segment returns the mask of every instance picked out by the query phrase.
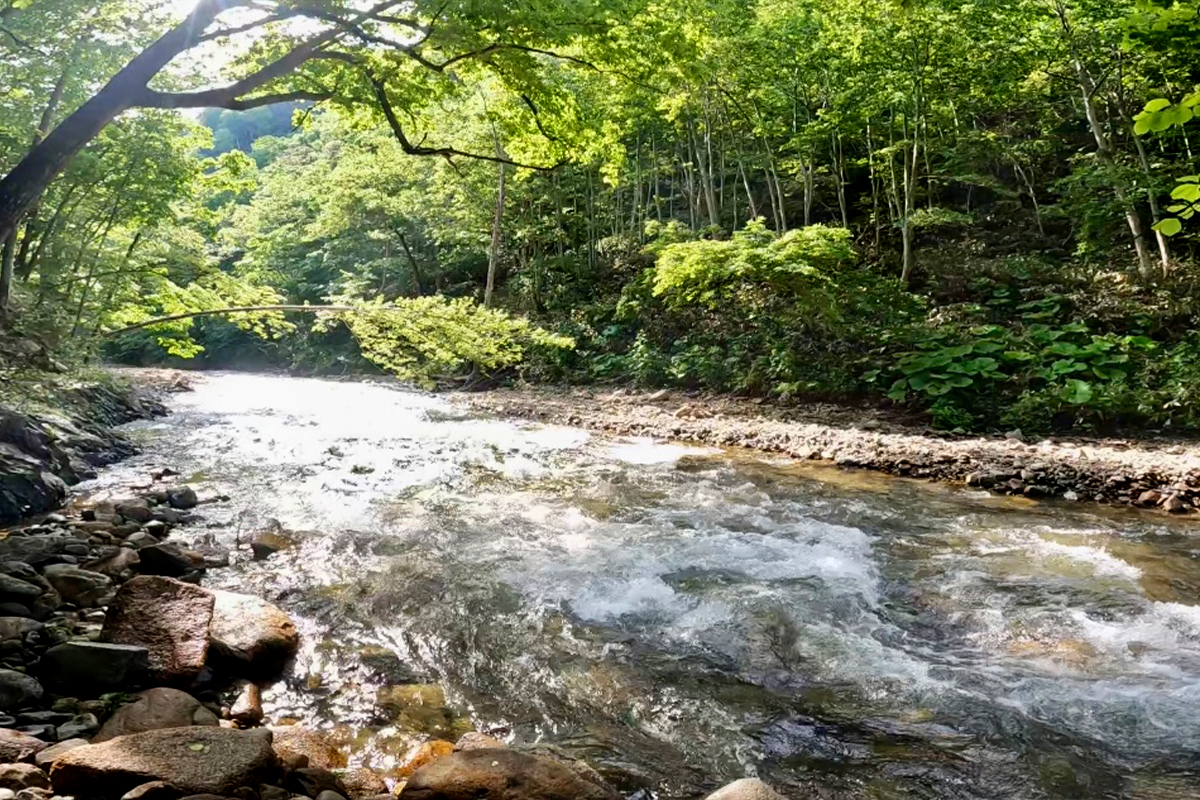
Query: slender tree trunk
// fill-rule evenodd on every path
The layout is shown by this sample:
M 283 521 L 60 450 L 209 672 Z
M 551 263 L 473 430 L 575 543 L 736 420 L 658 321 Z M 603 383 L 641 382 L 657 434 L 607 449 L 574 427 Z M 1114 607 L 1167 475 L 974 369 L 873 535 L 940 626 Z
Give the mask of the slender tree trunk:
M 743 163 L 739 159 L 738 166 L 747 196 L 748 205 L 751 219 L 757 218 L 759 214 L 753 192 L 749 183 L 746 171 Z
M 396 232 L 401 246 L 404 251 L 412 272 L 416 295 L 421 296 L 425 295 L 424 281 L 421 268 L 408 243 L 407 238 L 402 229 L 397 228 Z
M 502 226 L 506 193 L 506 178 L 507 172 L 506 165 L 502 160 L 499 165 L 498 188 L 492 227 L 488 266 L 483 304 L 486 308 L 491 306 L 495 285 L 496 273 L 499 261 L 502 236 Z M 492 130 L 497 158 L 507 158 L 494 124 Z
M 0 328 L 8 323 L 8 313 L 9 301 L 13 278 L 16 249 L 16 240 L 13 234 L 4 239 L 3 245 L 0 249 Z

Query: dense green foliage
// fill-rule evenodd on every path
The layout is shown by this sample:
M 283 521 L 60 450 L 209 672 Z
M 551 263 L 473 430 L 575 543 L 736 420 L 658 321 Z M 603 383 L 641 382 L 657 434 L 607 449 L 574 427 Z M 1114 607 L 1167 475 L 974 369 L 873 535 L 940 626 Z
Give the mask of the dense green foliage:
M 197 120 L 158 107 L 129 111 L 103 130 L 50 186 L 7 249 L 16 267 L 13 323 L 67 347 L 136 361 L 188 355 L 210 364 L 285 367 L 316 372 L 380 368 L 425 382 L 496 377 L 667 385 L 793 399 L 820 397 L 903 405 L 947 429 L 1200 428 L 1200 338 L 1196 330 L 1199 164 L 1193 144 L 1200 93 L 1200 20 L 1195 2 L 1056 0 L 757 0 L 751 4 L 713 0 L 599 0 L 545 4 L 411 2 L 403 15 L 342 24 L 346 32 L 257 90 L 290 99 L 246 111 L 209 109 Z M 0 172 L 16 166 L 39 138 L 162 29 L 170 8 L 120 0 L 126 14 L 88 16 L 79 0 L 0 0 L 0 131 Z M 233 34 L 210 41 L 234 77 L 268 64 L 306 36 L 280 18 L 239 46 Z M 109 340 L 100 333 L 168 314 L 281 303 L 354 305 L 357 309 L 304 320 L 274 311 L 171 322 Z M 157 79 L 177 90 L 209 85 L 197 60 Z M 313 23 L 358 9 L 352 2 L 310 12 Z M 490 271 L 497 291 L 483 308 Z

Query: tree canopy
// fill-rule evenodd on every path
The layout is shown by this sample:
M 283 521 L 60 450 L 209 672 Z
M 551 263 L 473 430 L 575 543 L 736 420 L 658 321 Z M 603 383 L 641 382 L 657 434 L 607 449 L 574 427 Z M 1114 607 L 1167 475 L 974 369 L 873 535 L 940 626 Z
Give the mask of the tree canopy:
M 0 0 L 0 236 L 5 240 L 0 302 L 10 321 L 82 352 L 145 360 L 165 350 L 228 364 L 245 357 L 314 370 L 382 367 L 424 380 L 521 370 L 526 379 L 615 380 L 772 395 L 862 398 L 906 405 L 951 428 L 1200 423 L 1190 404 L 1200 359 L 1194 316 L 1198 189 L 1194 117 L 1200 95 L 1197 4 L 1172 0 L 891 0 L 866 4 L 844 0 L 572 0 L 568 2 L 288 0 L 199 0 L 189 9 L 150 0 Z M 155 318 L 234 306 L 355 305 L 361 314 L 298 318 L 281 311 L 175 320 L 112 340 L 104 332 Z

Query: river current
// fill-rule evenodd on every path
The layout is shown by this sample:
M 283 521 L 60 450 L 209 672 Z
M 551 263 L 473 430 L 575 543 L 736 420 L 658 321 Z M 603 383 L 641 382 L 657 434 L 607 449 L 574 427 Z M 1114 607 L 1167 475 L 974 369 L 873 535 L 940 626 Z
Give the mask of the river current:
M 81 488 L 95 497 L 126 492 L 163 466 L 175 469 L 204 496 L 228 495 L 175 535 L 199 549 L 232 551 L 232 566 L 211 571 L 206 583 L 260 593 L 292 613 L 306 637 L 288 678 L 265 693 L 274 722 L 301 721 L 331 730 L 356 763 L 394 772 L 422 741 L 479 729 L 513 741 L 546 743 L 587 760 L 630 797 L 691 800 L 732 779 L 757 774 L 793 798 L 1143 798 L 1200 798 L 1200 542 L 1192 523 L 1128 511 L 992 497 L 986 493 L 806 465 L 758 454 L 631 439 L 477 415 L 442 398 L 385 385 L 214 373 L 172 400 L 172 416 L 129 426 L 144 451 Z M 252 561 L 246 542 L 257 531 L 274 528 L 290 546 L 263 561 Z

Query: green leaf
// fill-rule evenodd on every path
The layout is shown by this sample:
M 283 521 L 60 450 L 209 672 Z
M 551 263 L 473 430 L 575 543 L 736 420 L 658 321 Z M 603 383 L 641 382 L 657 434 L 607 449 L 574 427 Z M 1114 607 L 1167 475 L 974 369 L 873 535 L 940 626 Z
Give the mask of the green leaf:
M 1082 405 L 1090 401 L 1093 395 L 1092 385 L 1085 381 L 1076 379 L 1068 380 L 1062 394 L 1063 399 L 1067 402 L 1076 405 Z
M 1158 98 L 1150 101 L 1145 105 L 1145 111 L 1148 113 L 1154 113 L 1169 107 L 1172 104 L 1170 100 L 1163 98 Z
M 1153 226 L 1156 231 L 1160 232 L 1165 236 L 1171 237 L 1176 235 L 1182 231 L 1182 223 L 1178 218 L 1171 217 L 1161 220 Z
M 1180 200 L 1190 203 L 1194 203 L 1200 200 L 1200 184 L 1192 183 L 1181 183 L 1173 189 L 1171 196 L 1173 199 Z

